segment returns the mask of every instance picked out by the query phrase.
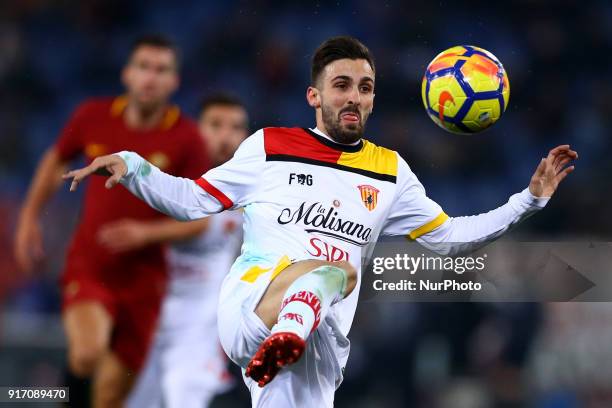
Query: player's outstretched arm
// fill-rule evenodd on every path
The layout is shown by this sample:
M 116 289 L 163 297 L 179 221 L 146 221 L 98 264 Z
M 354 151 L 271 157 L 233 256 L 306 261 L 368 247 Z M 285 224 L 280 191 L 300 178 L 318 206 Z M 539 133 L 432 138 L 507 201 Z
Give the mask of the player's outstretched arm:
M 75 191 L 79 184 L 89 176 L 93 174 L 108 176 L 104 187 L 111 189 L 119 182 L 135 195 L 147 203 L 151 207 L 176 219 L 183 221 L 200 219 L 212 214 L 219 212 L 222 208 L 218 201 L 206 193 L 190 179 L 175 177 L 165 173 L 133 152 L 122 152 L 114 154 L 98 157 L 89 165 L 83 168 L 71 171 L 63 175 L 63 179 L 73 179 L 69 191 Z
M 507 203 L 489 212 L 471 216 L 457 217 L 450 218 L 436 229 L 419 237 L 417 241 L 438 253 L 453 255 L 472 251 L 498 238 L 513 226 L 519 223 L 544 207 L 567 175 L 574 170 L 574 165 L 566 166 L 579 157 L 578 153 L 571 149 L 569 145 L 560 145 L 551 150 L 547 156 L 540 161 L 530 181 L 529 187 L 519 193 L 512 195 Z

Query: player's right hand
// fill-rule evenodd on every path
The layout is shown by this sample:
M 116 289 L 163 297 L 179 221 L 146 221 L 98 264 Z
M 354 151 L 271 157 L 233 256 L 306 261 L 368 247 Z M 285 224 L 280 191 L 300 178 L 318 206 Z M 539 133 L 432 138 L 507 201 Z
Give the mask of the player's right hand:
M 105 187 L 108 189 L 114 187 L 127 172 L 127 165 L 125 162 L 119 155 L 111 154 L 112 155 L 100 156 L 93 160 L 91 164 L 83 168 L 70 171 L 62 176 L 63 179 L 73 179 L 69 191 L 75 191 L 79 183 L 91 174 L 96 174 L 106 176 L 110 176 L 105 183 Z
M 35 217 L 22 215 L 18 221 L 15 235 L 14 250 L 15 259 L 19 270 L 25 273 L 30 273 L 35 265 L 43 259 L 44 255 L 42 234 L 39 221 Z

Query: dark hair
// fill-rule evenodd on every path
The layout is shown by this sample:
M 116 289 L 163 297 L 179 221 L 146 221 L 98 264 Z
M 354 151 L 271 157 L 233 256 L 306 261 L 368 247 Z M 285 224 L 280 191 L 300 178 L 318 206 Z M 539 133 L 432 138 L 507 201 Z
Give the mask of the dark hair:
M 238 98 L 230 94 L 226 93 L 216 93 L 204 98 L 200 105 L 200 113 L 202 113 L 206 110 L 212 106 L 220 105 L 227 106 L 234 106 L 242 108 L 246 111 L 246 108 L 243 102 Z
M 237 97 L 227 93 L 216 93 L 204 98 L 200 105 L 200 109 L 199 114 L 202 115 L 205 111 L 214 106 L 225 106 L 242 108 L 246 113 L 247 111 L 245 104 Z M 248 122 L 248 113 L 245 125 L 246 126 Z
M 172 51 L 175 57 L 178 66 L 180 62 L 180 52 L 178 47 L 172 40 L 165 36 L 160 34 L 148 34 L 139 37 L 134 40 L 131 45 L 129 50 L 129 54 L 130 58 L 131 58 L 135 51 L 139 48 L 143 46 L 148 46 L 168 49 Z
M 358 40 L 349 36 L 338 36 L 330 38 L 321 44 L 316 50 L 312 58 L 311 71 L 311 85 L 315 85 L 321 73 L 326 66 L 332 62 L 339 59 L 365 59 L 375 71 L 374 60 L 368 48 Z

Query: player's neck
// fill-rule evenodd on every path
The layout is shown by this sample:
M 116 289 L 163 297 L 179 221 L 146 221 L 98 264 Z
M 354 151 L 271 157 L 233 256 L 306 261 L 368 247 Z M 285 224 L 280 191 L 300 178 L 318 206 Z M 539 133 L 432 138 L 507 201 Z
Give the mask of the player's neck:
M 128 103 L 124 113 L 124 121 L 129 128 L 144 130 L 152 129 L 159 126 L 167 108 L 165 104 L 161 104 L 158 106 L 151 109 L 147 109 L 140 107 L 133 103 Z

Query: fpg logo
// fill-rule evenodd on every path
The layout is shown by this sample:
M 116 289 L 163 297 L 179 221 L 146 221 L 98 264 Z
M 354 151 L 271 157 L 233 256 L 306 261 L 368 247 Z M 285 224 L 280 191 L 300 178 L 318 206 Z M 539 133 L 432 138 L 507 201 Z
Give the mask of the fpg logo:
M 289 176 L 289 182 L 290 186 L 293 182 L 296 182 L 301 185 L 313 186 L 313 178 L 311 174 L 302 174 L 290 173 Z
M 311 255 L 317 258 L 324 258 L 327 262 L 345 261 L 349 261 L 349 253 L 342 249 L 328 243 L 318 238 L 311 238 L 310 241 L 311 249 L 307 251 Z

